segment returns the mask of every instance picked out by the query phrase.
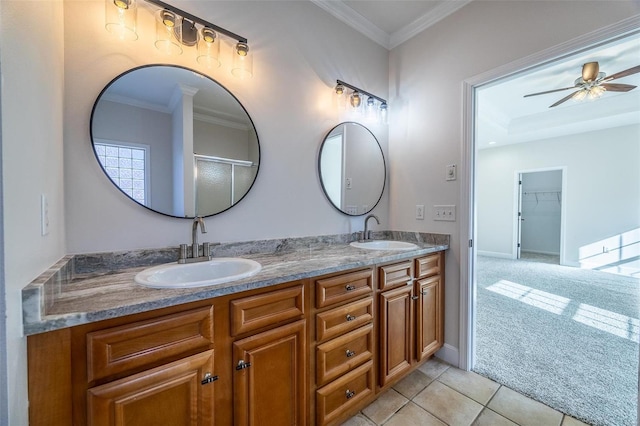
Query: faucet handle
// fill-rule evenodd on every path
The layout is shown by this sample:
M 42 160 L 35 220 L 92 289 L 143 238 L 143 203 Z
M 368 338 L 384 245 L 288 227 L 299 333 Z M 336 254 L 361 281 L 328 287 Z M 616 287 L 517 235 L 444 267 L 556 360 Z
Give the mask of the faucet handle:
M 188 245 L 186 244 L 180 244 L 179 249 L 179 257 L 178 261 L 180 264 L 180 262 L 188 257 Z
M 203 242 L 203 257 L 211 257 L 210 250 L 210 243 L 208 242 Z

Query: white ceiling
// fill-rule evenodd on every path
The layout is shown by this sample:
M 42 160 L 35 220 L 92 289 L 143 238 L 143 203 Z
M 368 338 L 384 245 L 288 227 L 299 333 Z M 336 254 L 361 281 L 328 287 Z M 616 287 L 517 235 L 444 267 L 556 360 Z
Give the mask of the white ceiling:
M 476 139 L 478 148 L 498 147 L 510 143 L 518 143 L 632 124 L 640 124 L 640 73 L 618 79 L 612 82 L 639 86 L 628 93 L 606 92 L 600 99 L 579 101 L 571 100 L 553 108 L 549 106 L 572 92 L 571 90 L 525 98 L 525 94 L 574 86 L 574 82 L 581 74 L 583 63 L 599 61 L 600 71 L 610 75 L 640 65 L 640 32 L 635 35 L 574 54 L 494 83 L 477 91 Z M 310 0 L 315 4 L 387 49 L 392 49 L 463 7 L 473 0 L 375 0 Z

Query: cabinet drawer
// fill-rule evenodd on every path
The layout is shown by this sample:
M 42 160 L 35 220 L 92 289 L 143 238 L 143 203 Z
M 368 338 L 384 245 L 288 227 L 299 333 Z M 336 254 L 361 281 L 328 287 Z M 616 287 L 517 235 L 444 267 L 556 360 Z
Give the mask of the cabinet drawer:
M 88 333 L 86 338 L 87 346 L 87 373 L 89 382 L 98 379 L 161 361 L 185 353 L 208 349 L 213 343 L 213 306 L 206 307 L 192 310 L 151 320 L 137 322 L 126 325 Z
M 439 274 L 441 271 L 441 266 L 442 258 L 441 253 L 438 253 L 424 257 L 415 260 L 416 274 L 416 278 L 424 278 L 430 276 Z
M 324 384 L 351 370 L 355 367 L 372 358 L 373 354 L 373 325 L 370 324 L 336 338 L 318 346 L 317 349 L 317 380 L 319 385 Z
M 385 290 L 410 283 L 413 278 L 413 261 L 407 261 L 390 265 L 386 265 L 379 268 L 379 276 L 380 280 L 379 285 L 379 290 Z
M 373 320 L 373 297 L 368 297 L 316 315 L 316 337 L 319 342 L 327 340 L 355 329 Z
M 364 270 L 353 272 L 315 281 L 316 293 L 316 304 L 318 308 L 329 306 L 338 303 L 355 299 L 371 293 L 373 287 L 372 278 L 373 278 L 371 269 Z
M 230 307 L 231 311 L 231 335 L 233 336 L 290 320 L 301 318 L 304 314 L 304 286 L 301 284 L 294 287 L 270 292 L 231 301 Z
M 324 425 L 338 418 L 341 414 L 355 406 L 359 405 L 362 400 L 372 396 L 374 389 L 374 377 L 373 360 L 368 362 L 329 384 L 316 391 L 318 424 Z

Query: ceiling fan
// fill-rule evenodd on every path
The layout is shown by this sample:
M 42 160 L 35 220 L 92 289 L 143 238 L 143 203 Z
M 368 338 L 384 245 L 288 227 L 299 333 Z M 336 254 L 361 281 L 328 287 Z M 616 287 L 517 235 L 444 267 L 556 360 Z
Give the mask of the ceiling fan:
M 577 89 L 577 90 L 556 102 L 548 107 L 551 108 L 557 106 L 572 98 L 578 100 L 584 99 L 585 97 L 594 98 L 600 97 L 605 91 L 620 92 L 627 92 L 637 87 L 636 86 L 627 84 L 609 83 L 610 81 L 640 72 L 640 65 L 628 69 L 611 75 L 607 77 L 605 73 L 599 71 L 599 66 L 598 62 L 590 62 L 584 64 L 582 68 L 582 76 L 578 78 L 574 81 L 574 86 L 524 95 L 524 97 L 528 97 L 557 92 L 572 89 Z

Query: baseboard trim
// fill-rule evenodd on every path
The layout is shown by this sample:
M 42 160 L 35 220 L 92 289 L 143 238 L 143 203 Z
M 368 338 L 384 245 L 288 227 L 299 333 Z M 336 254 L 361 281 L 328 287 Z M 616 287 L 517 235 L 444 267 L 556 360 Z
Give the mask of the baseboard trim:
M 445 343 L 442 348 L 435 353 L 436 357 L 454 366 L 459 367 L 459 353 L 458 348 L 452 346 L 446 343 Z
M 539 251 L 537 250 L 529 250 L 521 249 L 522 253 L 523 253 L 542 254 L 547 255 L 559 256 L 561 254 L 558 252 Z
M 478 250 L 477 253 L 480 256 L 484 256 L 498 258 L 509 259 L 513 259 L 513 255 L 509 253 L 494 252 L 488 251 L 484 251 Z

